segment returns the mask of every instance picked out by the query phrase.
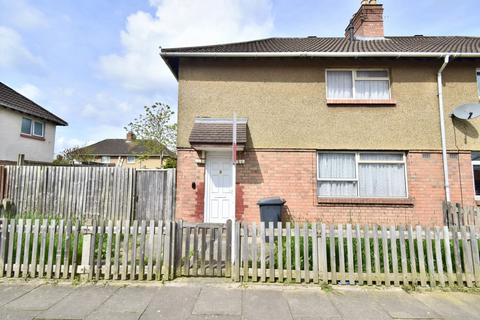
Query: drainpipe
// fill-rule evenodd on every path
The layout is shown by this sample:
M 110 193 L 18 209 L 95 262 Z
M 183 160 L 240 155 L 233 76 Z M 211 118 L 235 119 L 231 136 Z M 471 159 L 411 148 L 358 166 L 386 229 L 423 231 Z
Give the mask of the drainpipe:
M 449 203 L 451 199 L 450 198 L 450 186 L 449 181 L 448 166 L 446 141 L 445 126 L 444 112 L 443 89 L 443 78 L 442 73 L 446 67 L 450 60 L 450 55 L 446 55 L 444 58 L 444 62 L 437 74 L 438 97 L 439 103 L 440 125 L 441 134 L 442 154 L 443 164 L 444 178 L 445 198 L 447 203 Z

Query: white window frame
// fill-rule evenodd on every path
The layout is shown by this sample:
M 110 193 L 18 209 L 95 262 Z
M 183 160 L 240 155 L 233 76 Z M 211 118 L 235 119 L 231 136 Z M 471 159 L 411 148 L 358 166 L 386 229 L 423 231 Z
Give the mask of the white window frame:
M 477 92 L 479 100 L 480 100 L 480 68 L 477 68 L 475 73 L 475 77 L 477 85 Z
M 474 170 L 474 166 L 476 165 L 480 166 L 480 160 L 473 160 L 471 161 L 472 165 L 472 170 L 473 184 L 475 199 L 476 200 L 480 200 L 480 195 L 477 196 L 476 194 L 475 183 Z
M 328 100 L 386 100 L 384 99 L 374 99 L 356 98 L 356 92 L 355 88 L 356 80 L 384 81 L 386 80 L 388 81 L 389 95 L 388 100 L 392 99 L 390 73 L 389 69 L 385 68 L 329 68 L 325 70 L 325 84 L 326 96 Z M 328 71 L 339 71 L 343 72 L 350 71 L 352 74 L 352 98 L 330 98 L 328 95 Z M 387 77 L 367 78 L 361 77 L 357 77 L 357 71 L 387 71 Z
M 127 162 L 128 164 L 132 164 L 136 163 L 136 157 L 134 156 L 127 156 Z M 130 161 L 129 158 L 133 158 L 133 161 Z
M 110 164 L 111 162 L 111 157 L 109 156 L 102 156 L 101 159 L 101 163 L 104 164 Z M 104 161 L 105 158 L 105 160 L 108 159 L 108 163 L 107 161 Z
M 21 134 L 31 136 L 44 138 L 45 136 L 45 122 L 32 119 L 33 118 L 26 117 L 22 117 L 22 123 L 23 125 L 23 120 L 26 119 L 31 121 L 30 130 L 30 132 L 29 133 L 25 133 L 21 131 Z M 35 124 L 37 124 L 38 123 L 42 125 L 42 134 L 40 135 L 35 134 Z
M 317 191 L 316 195 L 320 198 L 360 198 L 358 199 L 367 198 L 390 199 L 405 199 L 409 198 L 409 193 L 407 169 L 407 156 L 405 152 L 401 152 L 363 151 L 317 151 L 317 160 L 316 158 L 317 166 Z M 406 189 L 405 196 L 397 197 L 387 197 L 383 196 L 379 197 L 361 197 L 359 194 L 359 179 L 358 175 L 359 169 L 359 164 L 373 164 L 377 163 L 386 164 L 404 164 L 405 187 Z M 355 178 L 320 178 L 320 171 L 318 165 L 318 158 L 320 154 L 355 154 Z M 356 196 L 322 196 L 318 195 L 318 181 L 333 182 L 339 181 L 350 182 L 355 182 L 357 193 L 356 191 Z M 388 154 L 397 155 L 402 154 L 402 160 L 383 160 L 379 161 L 371 160 L 360 160 L 360 154 Z

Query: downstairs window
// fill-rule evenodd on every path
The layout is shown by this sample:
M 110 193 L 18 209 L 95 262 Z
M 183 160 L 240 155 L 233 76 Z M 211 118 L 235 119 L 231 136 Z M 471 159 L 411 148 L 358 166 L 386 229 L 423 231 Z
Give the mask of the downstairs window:
M 406 167 L 405 153 L 347 152 L 319 152 L 317 158 L 317 196 L 322 197 L 376 198 L 407 198 Z

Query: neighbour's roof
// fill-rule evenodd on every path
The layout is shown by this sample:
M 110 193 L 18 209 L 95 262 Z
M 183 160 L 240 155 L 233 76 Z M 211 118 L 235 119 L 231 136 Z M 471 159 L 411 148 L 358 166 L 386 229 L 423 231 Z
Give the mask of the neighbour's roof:
M 189 139 L 190 144 L 194 145 L 217 144 L 232 144 L 233 126 L 232 119 L 202 118 L 196 118 Z M 237 119 L 237 144 L 241 145 L 245 145 L 247 141 L 247 121 L 244 117 Z
M 124 139 L 106 139 L 91 145 L 82 148 L 86 153 L 90 155 L 107 156 L 118 156 L 135 155 L 139 155 L 146 152 L 146 146 L 142 142 L 142 140 L 136 140 L 129 142 Z M 176 157 L 175 153 L 165 147 L 165 155 L 174 158 Z
M 360 40 L 356 39 L 354 40 L 344 37 L 313 37 L 293 38 L 269 38 L 244 42 L 220 44 L 216 45 L 162 49 L 162 53 L 171 53 L 175 52 L 180 53 L 194 53 L 245 52 L 261 52 L 265 53 L 272 52 L 409 52 L 413 53 L 417 52 L 472 53 L 480 53 L 480 37 L 452 36 L 402 36 L 386 37 L 379 39 Z
M 22 95 L 6 85 L 0 81 L 0 106 L 7 108 L 29 115 L 37 117 L 41 119 L 49 121 L 54 123 L 58 125 L 67 126 L 68 124 L 67 122 L 50 112 L 26 97 Z
M 281 55 L 295 57 L 300 57 L 310 55 L 321 55 L 333 57 L 358 54 L 363 56 L 372 57 L 385 56 L 398 57 L 403 54 L 413 57 L 430 57 L 451 54 L 467 54 L 476 56 L 480 54 L 480 37 L 454 36 L 420 36 L 396 36 L 373 39 L 353 39 L 346 37 L 318 37 L 314 36 L 308 37 L 278 37 L 242 42 L 203 46 L 174 48 L 165 48 L 161 50 L 161 56 L 175 76 L 178 77 L 178 67 L 180 57 L 243 57 L 251 56 L 264 57 L 277 57 Z

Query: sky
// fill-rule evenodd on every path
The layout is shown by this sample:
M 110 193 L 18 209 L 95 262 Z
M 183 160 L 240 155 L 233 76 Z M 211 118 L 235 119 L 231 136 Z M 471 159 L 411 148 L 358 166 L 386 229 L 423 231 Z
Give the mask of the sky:
M 143 106 L 159 102 L 167 103 L 177 111 L 177 82 L 158 54 L 161 47 L 188 46 L 247 40 L 276 36 L 342 36 L 347 23 L 360 4 L 360 0 L 95 0 L 0 0 L 0 81 L 13 88 L 67 121 L 70 126 L 57 128 L 55 151 L 59 152 L 68 147 L 82 146 L 107 138 L 120 138 L 125 136 L 125 126 L 143 111 Z M 380 0 L 385 9 L 385 35 L 461 35 L 480 36 L 480 24 L 478 19 L 480 0 Z

